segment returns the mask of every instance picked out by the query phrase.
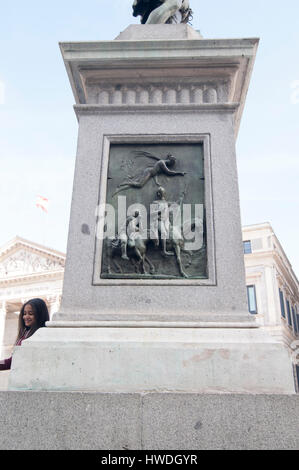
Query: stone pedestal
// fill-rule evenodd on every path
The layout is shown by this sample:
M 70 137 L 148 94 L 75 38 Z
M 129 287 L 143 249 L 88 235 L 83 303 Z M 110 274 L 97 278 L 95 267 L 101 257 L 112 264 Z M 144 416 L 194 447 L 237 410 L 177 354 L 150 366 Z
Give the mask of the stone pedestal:
M 210 393 L 290 393 L 294 392 L 294 382 L 291 365 L 287 352 L 280 343 L 275 343 L 272 338 L 259 329 L 205 328 L 103 328 L 57 328 L 41 329 L 29 340 L 15 352 L 10 388 L 17 390 L 42 390 L 116 392 L 121 393 L 147 392 L 156 391 Z
M 97 322 L 96 327 L 107 321 L 130 325 L 134 322 L 151 322 L 151 326 L 172 325 L 182 322 L 191 326 L 208 326 L 212 323 L 218 326 L 254 326 L 254 318 L 248 314 L 241 229 L 235 149 L 235 142 L 257 46 L 257 39 L 215 40 L 204 40 L 187 25 L 149 25 L 150 33 L 154 38 L 150 40 L 147 25 L 138 25 L 121 34 L 117 40 L 91 43 L 62 43 L 61 48 L 76 100 L 75 110 L 79 120 L 79 138 L 62 303 L 50 326 L 68 326 L 69 321 L 79 321 L 88 326 L 90 321 Z M 142 144 L 171 145 L 199 145 L 203 148 L 207 250 L 207 277 L 203 279 L 116 279 L 109 279 L 101 277 L 102 243 L 98 236 L 101 227 L 96 224 L 96 207 L 106 202 L 108 168 L 111 150 L 115 145 L 122 146 Z
M 291 363 L 283 346 L 261 333 L 248 313 L 242 243 L 235 147 L 235 143 L 258 43 L 258 39 L 205 40 L 187 25 L 131 26 L 114 41 L 63 43 L 61 49 L 76 101 L 75 110 L 79 123 L 79 136 L 62 304 L 47 328 L 39 331 L 14 352 L 10 389 L 57 390 L 88 390 L 117 392 L 154 390 L 215 392 L 290 393 L 294 391 Z M 206 251 L 207 258 L 206 275 L 192 278 L 138 276 L 134 278 L 102 276 L 103 242 L 98 235 L 103 229 L 97 219 L 97 206 L 106 202 L 109 162 L 113 146 L 154 145 L 162 147 L 197 145 L 202 149 L 203 159 Z

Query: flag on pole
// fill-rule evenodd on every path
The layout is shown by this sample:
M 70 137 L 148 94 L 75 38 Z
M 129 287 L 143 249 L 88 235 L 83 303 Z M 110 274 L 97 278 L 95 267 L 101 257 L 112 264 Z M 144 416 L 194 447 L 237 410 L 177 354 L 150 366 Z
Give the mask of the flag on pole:
M 36 199 L 36 207 L 37 207 L 41 208 L 44 212 L 48 213 L 48 208 L 49 200 L 46 198 L 42 196 L 37 196 Z

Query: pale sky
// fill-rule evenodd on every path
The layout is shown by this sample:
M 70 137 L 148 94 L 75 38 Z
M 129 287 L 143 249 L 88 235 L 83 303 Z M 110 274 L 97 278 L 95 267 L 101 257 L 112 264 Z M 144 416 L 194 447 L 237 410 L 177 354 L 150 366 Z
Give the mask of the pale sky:
M 1 219 L 0 246 L 17 235 L 65 252 L 66 248 L 78 125 L 73 109 L 74 99 L 58 46 L 58 41 L 112 40 L 130 24 L 140 22 L 131 16 L 131 0 L 76 0 L 53 0 L 49 2 L 34 0 L 17 0 L 1 4 L 0 51 L 0 154 L 1 166 L 0 211 Z M 237 150 L 242 220 L 243 225 L 270 221 L 298 277 L 299 273 L 299 219 L 298 215 L 299 201 L 299 27 L 299 0 L 251 0 L 247 2 L 238 0 L 190 0 L 194 13 L 193 27 L 200 30 L 205 38 L 260 37 L 260 44 L 237 142 Z M 35 206 L 36 195 L 46 196 L 50 201 L 48 216 Z M 109 11 L 104 7 L 109 4 Z

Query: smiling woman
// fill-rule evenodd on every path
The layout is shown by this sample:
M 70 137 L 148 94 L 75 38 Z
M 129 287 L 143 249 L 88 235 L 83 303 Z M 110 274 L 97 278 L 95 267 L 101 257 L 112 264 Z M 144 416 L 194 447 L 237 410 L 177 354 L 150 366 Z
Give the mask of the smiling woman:
M 14 346 L 20 346 L 23 340 L 25 340 L 34 334 L 40 327 L 45 327 L 45 323 L 49 320 L 49 315 L 47 305 L 42 299 L 36 298 L 30 300 L 23 305 L 20 312 L 19 318 L 18 333 L 16 341 Z M 7 370 L 11 368 L 12 356 L 10 358 L 0 361 L 0 370 Z

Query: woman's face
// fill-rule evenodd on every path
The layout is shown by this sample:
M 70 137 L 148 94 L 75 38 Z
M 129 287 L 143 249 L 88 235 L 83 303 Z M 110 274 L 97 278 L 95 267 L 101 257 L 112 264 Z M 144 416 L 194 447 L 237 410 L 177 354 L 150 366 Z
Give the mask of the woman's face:
M 30 304 L 27 304 L 24 309 L 23 318 L 25 326 L 31 328 L 36 322 L 35 314 L 33 308 Z

